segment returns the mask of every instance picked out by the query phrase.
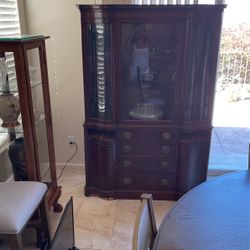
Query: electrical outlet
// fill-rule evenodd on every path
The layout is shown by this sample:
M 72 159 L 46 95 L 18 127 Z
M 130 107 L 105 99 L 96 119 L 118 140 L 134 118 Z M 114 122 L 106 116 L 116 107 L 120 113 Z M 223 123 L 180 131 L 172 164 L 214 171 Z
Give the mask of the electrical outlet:
M 68 143 L 71 144 L 76 143 L 75 137 L 73 136 L 68 136 Z

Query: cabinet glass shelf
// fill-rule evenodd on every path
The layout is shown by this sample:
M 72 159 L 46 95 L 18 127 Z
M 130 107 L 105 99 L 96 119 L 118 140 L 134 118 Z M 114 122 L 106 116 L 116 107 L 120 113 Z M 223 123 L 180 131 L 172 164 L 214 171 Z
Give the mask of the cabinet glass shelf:
M 10 85 L 10 92 L 14 94 L 17 93 L 18 93 L 17 83 L 16 81 L 12 81 Z M 31 88 L 34 88 L 41 85 L 43 83 L 39 80 L 34 80 L 32 81 L 31 82 Z M 4 92 L 3 91 L 0 86 L 0 93 Z
M 35 126 L 39 126 L 42 122 L 45 122 L 45 115 L 43 114 L 38 114 L 40 115 L 36 115 L 35 120 Z M 23 130 L 22 121 L 23 120 L 19 119 L 18 120 L 20 124 L 20 125 L 14 128 L 11 128 L 13 132 L 15 132 L 17 134 L 23 134 Z M 0 127 L 0 137 L 1 135 L 2 134 L 8 134 L 9 132 L 9 128 Z

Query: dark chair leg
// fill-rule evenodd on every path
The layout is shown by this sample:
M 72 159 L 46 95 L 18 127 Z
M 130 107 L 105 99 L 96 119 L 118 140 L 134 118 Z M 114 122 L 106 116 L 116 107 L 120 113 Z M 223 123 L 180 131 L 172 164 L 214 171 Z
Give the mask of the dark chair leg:
M 44 237 L 44 233 L 42 229 L 41 228 L 37 228 L 36 231 L 36 246 L 37 248 L 41 248 L 41 245 L 42 247 L 44 241 L 45 241 Z
M 21 234 L 20 232 L 19 234 L 13 235 L 10 236 L 9 241 L 11 250 L 19 250 L 23 249 Z
M 43 240 L 47 241 L 50 246 L 51 240 L 51 235 L 49 223 L 48 210 L 48 204 L 46 198 L 46 196 L 42 201 L 40 205 L 40 212 L 42 228 L 43 234 L 42 233 L 43 237 L 44 235 Z M 42 242 L 41 242 L 42 244 L 44 243 Z

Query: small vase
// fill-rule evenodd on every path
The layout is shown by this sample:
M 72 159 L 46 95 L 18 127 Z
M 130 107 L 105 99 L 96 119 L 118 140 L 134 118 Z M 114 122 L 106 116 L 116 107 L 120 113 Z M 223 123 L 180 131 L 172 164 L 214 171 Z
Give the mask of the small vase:
M 14 171 L 15 180 L 18 181 L 24 181 L 28 180 L 27 166 L 25 152 L 25 147 L 24 138 L 22 137 L 16 139 L 10 143 L 8 152 L 10 160 L 12 164 Z
M 5 93 L 0 95 L 0 117 L 2 120 L 3 121 L 1 126 L 7 128 L 12 128 L 17 126 L 20 124 L 17 119 L 20 114 L 20 110 L 19 99 L 18 97 L 10 93 L 6 94 Z

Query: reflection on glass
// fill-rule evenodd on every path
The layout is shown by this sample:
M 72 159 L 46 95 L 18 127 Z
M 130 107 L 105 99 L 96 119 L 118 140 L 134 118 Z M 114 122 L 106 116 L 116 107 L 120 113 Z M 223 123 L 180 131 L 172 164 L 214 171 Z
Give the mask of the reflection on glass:
M 105 37 L 104 30 L 104 25 L 102 24 L 96 24 L 96 53 L 97 69 L 96 74 L 97 72 L 97 87 L 98 107 L 98 111 L 101 112 L 105 112 L 105 70 L 104 65 L 105 67 L 104 58 L 104 35 Z
M 178 43 L 180 32 L 179 24 L 173 24 L 149 23 L 143 24 L 133 23 L 125 23 L 121 25 L 121 38 L 122 42 L 121 55 L 122 76 L 121 101 L 121 107 L 122 119 L 129 120 L 129 119 L 136 120 L 170 120 L 174 119 L 174 99 L 176 84 L 176 75 L 178 51 Z
M 186 68 L 187 73 L 186 76 L 186 80 L 189 84 L 189 88 L 187 90 L 187 96 L 185 99 L 184 114 L 185 120 L 190 121 L 194 121 L 199 120 L 208 121 L 209 117 L 209 110 L 210 108 L 209 101 L 211 97 L 210 78 L 204 75 L 207 70 L 208 65 L 212 65 L 213 57 L 209 56 L 210 55 L 214 37 L 213 37 L 211 28 L 209 24 L 205 23 L 197 23 L 193 25 L 192 32 L 193 34 L 191 35 L 192 39 L 190 48 L 188 52 L 188 62 Z
M 0 177 L 1 181 L 11 179 L 13 174 L 15 181 L 28 179 L 26 159 L 25 158 L 25 153 L 24 142 L 21 118 L 20 113 L 20 107 L 18 94 L 16 90 L 17 90 L 16 74 L 13 53 L 10 52 L 0 53 L 0 125 L 0 152 L 1 166 Z
M 134 26 L 129 33 L 126 43 L 126 49 L 130 52 L 131 56 L 131 63 L 129 67 L 129 75 L 130 81 L 134 81 L 135 82 L 143 80 L 151 80 L 153 76 L 149 65 L 149 40 L 146 32 L 142 27 Z
M 12 169 L 13 169 L 8 155 L 8 151 L 9 139 L 10 141 L 8 134 L 6 134 L 0 133 L 0 159 L 1 165 L 0 178 L 0 182 L 6 181 L 10 179 L 11 179 L 13 173 Z
M 43 94 L 41 81 L 41 74 L 39 58 L 39 51 L 36 47 L 36 49 L 27 50 L 30 79 L 32 94 L 33 111 L 34 113 L 35 125 L 37 144 L 39 163 L 40 170 L 40 174 L 42 182 L 51 182 L 51 178 L 48 147 L 47 137 L 47 133 L 45 121 L 45 115 Z
M 11 79 L 15 76 L 15 67 L 11 66 L 11 61 L 12 63 L 11 57 L 13 60 L 13 54 L 11 53 L 0 53 L 0 92 L 1 90 L 0 99 L 0 117 L 2 121 L 1 123 L 1 127 L 6 128 L 14 128 L 19 125 L 18 118 L 20 114 L 20 108 L 18 95 L 14 94 L 11 92 L 11 88 L 13 84 L 10 80 Z
M 112 79 L 111 75 L 112 67 L 111 68 L 112 63 L 111 34 L 111 24 L 105 23 L 101 23 L 97 22 L 97 23 L 86 24 L 86 34 L 84 35 L 86 40 L 85 47 L 85 57 L 86 68 L 85 76 L 90 84 L 88 88 L 86 93 L 91 100 L 90 105 L 87 112 L 91 118 L 96 118 L 102 120 L 110 121 L 112 118 Z
M 1 92 L 5 92 L 8 89 L 10 92 L 17 91 L 16 72 L 15 68 L 14 57 L 13 52 L 7 52 L 3 53 L 0 53 L 1 68 L 0 71 L 0 90 Z M 5 63 L 6 70 L 3 70 L 3 67 Z M 5 83 L 7 79 L 7 85 L 3 83 L 5 80 Z M 7 71 L 7 75 L 6 77 L 6 72 L 3 71 Z M 6 88 L 7 86 L 7 89 Z

